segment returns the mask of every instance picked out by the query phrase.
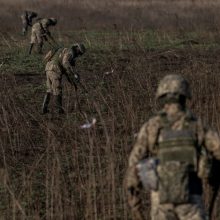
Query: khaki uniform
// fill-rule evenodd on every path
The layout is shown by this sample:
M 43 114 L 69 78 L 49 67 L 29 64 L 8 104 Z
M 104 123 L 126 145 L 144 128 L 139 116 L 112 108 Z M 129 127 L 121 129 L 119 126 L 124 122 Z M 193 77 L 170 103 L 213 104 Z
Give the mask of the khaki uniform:
M 46 84 L 47 88 L 47 93 L 51 93 L 54 95 L 61 95 L 62 93 L 62 75 L 65 74 L 69 80 L 72 77 L 70 76 L 73 72 L 73 67 L 75 64 L 75 56 L 73 50 L 68 48 L 63 48 L 58 50 L 54 56 L 47 62 L 45 70 L 47 78 Z M 46 57 L 50 57 L 52 52 L 51 50 L 46 56 Z
M 164 128 L 164 116 L 172 131 L 182 131 L 186 125 L 192 132 L 192 138 L 198 146 L 204 146 L 216 159 L 220 159 L 220 140 L 218 134 L 214 131 L 205 127 L 202 123 L 200 119 L 196 119 L 189 111 L 180 110 L 171 116 L 167 117 L 166 112 L 162 111 L 143 125 L 140 131 L 135 145 L 129 157 L 129 166 L 127 174 L 127 187 L 129 190 L 128 201 L 131 208 L 134 219 L 144 219 L 141 206 L 141 201 L 139 197 L 141 186 L 136 170 L 136 166 L 146 155 L 150 154 L 155 156 L 158 152 L 158 145 L 163 142 L 164 135 L 163 132 L 167 128 Z M 196 180 L 196 184 L 193 191 L 191 192 L 189 202 L 186 204 L 181 204 L 177 205 L 173 204 L 160 204 L 160 195 L 158 191 L 151 191 L 151 219 L 154 220 L 205 220 L 205 216 L 202 201 L 202 188 L 201 179 L 197 178 Z M 160 169 L 160 164 L 157 168 Z
M 32 28 L 31 39 L 31 44 L 43 44 L 44 40 L 46 39 L 46 35 L 51 32 L 49 32 L 50 20 L 48 19 L 41 19 L 41 20 L 34 24 Z
M 56 102 L 56 108 L 58 109 L 58 113 L 61 114 L 65 114 L 64 110 L 62 106 L 62 76 L 65 75 L 70 84 L 74 86 L 76 91 L 77 89 L 77 85 L 80 81 L 79 76 L 76 72 L 75 74 L 73 68 L 75 65 L 75 59 L 85 53 L 85 46 L 82 44 L 77 44 L 79 43 L 75 44 L 69 48 L 61 48 L 54 51 L 53 50 L 48 52 L 48 53 L 45 57 L 45 61 L 47 62 L 45 70 L 47 79 L 46 83 L 47 87 L 47 92 L 44 98 L 43 104 L 42 107 L 42 114 L 46 114 L 49 113 L 48 105 L 49 105 L 51 95 L 52 93 L 55 98 Z

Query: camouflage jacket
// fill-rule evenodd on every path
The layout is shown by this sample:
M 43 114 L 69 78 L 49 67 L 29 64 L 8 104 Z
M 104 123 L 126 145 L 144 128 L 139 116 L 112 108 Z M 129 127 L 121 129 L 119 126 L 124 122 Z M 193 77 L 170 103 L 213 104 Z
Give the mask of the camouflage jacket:
M 138 135 L 137 140 L 130 154 L 128 164 L 130 172 L 130 177 L 128 180 L 128 185 L 138 185 L 137 179 L 135 180 L 136 176 L 134 172 L 135 168 L 139 161 L 143 159 L 146 155 L 150 153 L 152 155 L 157 155 L 158 148 L 158 143 L 161 138 L 160 131 L 163 125 L 163 120 L 161 116 L 166 114 L 165 112 L 161 112 L 152 118 L 142 126 Z M 190 127 L 192 127 L 194 132 L 194 136 L 196 143 L 200 146 L 204 146 L 216 159 L 220 160 L 220 139 L 217 133 L 211 129 L 208 128 L 203 125 L 200 119 L 196 119 L 189 111 L 180 111 L 170 120 L 171 128 L 174 130 L 179 130 L 183 129 L 184 123 L 188 123 Z
M 32 27 L 32 31 L 34 31 L 40 33 L 42 35 L 50 34 L 49 29 L 50 24 L 50 20 L 45 18 L 43 19 L 42 19 L 35 23 Z
M 49 51 L 45 57 L 45 59 L 47 62 L 46 66 L 45 71 L 52 71 L 60 75 L 65 74 L 70 76 L 73 72 L 73 68 L 75 65 L 75 55 L 72 49 L 68 48 L 61 48 L 56 51 Z

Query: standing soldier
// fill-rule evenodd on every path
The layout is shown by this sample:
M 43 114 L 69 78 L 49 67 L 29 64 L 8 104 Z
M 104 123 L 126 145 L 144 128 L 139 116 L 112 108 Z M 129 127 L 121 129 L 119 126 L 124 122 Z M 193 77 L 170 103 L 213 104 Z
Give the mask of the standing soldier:
M 50 26 L 55 26 L 57 23 L 57 19 L 53 18 L 48 18 L 50 19 L 45 18 L 43 19 L 39 19 L 38 22 L 35 23 L 32 28 L 31 39 L 31 43 L 29 51 L 29 54 L 31 54 L 34 44 L 37 44 L 38 52 L 38 53 L 42 53 L 43 42 L 46 41 L 48 41 L 48 37 L 54 41 L 53 37 L 52 37 L 50 32 L 49 29 Z
M 76 86 L 77 82 L 78 84 L 80 79 L 78 74 L 74 72 L 73 68 L 75 65 L 76 58 L 84 54 L 86 50 L 84 45 L 82 44 L 77 44 L 79 43 L 75 44 L 69 48 L 61 48 L 56 51 L 49 51 L 45 58 L 47 62 L 45 70 L 47 79 L 46 84 L 47 88 L 47 92 L 44 99 L 43 103 L 42 112 L 44 114 L 48 113 L 48 106 L 50 101 L 51 93 L 54 95 L 56 103 L 56 107 L 58 111 L 58 113 L 63 114 L 64 112 L 62 105 L 62 76 L 64 75 L 66 76 L 68 81 L 77 88 Z
M 144 124 L 139 133 L 135 144 L 129 158 L 127 174 L 127 179 L 128 202 L 132 211 L 133 219 L 145 219 L 141 205 L 140 192 L 142 186 L 150 188 L 151 194 L 151 220 L 205 220 L 206 216 L 203 206 L 202 197 L 202 178 L 207 178 L 209 170 L 207 164 L 208 154 L 220 161 L 220 140 L 218 134 L 214 131 L 204 126 L 201 121 L 194 116 L 186 107 L 186 98 L 191 99 L 191 94 L 188 82 L 179 75 L 168 75 L 163 78 L 158 87 L 156 97 L 163 107 L 159 113 Z M 152 158 L 145 159 L 149 154 Z M 154 175 L 151 174 L 154 170 Z
M 28 26 L 32 26 L 32 22 L 33 18 L 37 17 L 37 13 L 30 11 L 24 11 L 22 15 L 21 14 L 22 24 L 22 33 L 24 36 L 27 32 L 28 28 Z

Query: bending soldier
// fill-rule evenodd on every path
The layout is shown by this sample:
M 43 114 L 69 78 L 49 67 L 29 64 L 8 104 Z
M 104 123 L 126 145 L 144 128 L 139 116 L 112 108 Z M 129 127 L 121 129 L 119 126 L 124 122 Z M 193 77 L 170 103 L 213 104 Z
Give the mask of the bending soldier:
M 127 182 L 128 202 L 132 211 L 133 219 L 145 219 L 142 209 L 140 195 L 144 182 L 140 172 L 140 164 L 147 163 L 146 161 L 151 159 L 142 160 L 149 154 L 158 161 L 155 171 L 157 177 L 157 181 L 151 189 L 151 220 L 205 220 L 206 216 L 203 206 L 202 197 L 202 178 L 207 178 L 208 174 L 207 163 L 207 155 L 211 155 L 220 161 L 220 140 L 218 134 L 214 131 L 205 127 L 200 120 L 195 117 L 186 107 L 186 99 L 191 97 L 189 86 L 187 81 L 179 75 L 168 75 L 162 79 L 158 87 L 156 97 L 163 107 L 161 111 L 142 126 L 135 144 L 129 158 L 127 174 Z M 146 179 L 149 181 L 150 174 Z
M 21 14 L 22 24 L 22 33 L 24 36 L 27 32 L 28 28 L 28 26 L 32 26 L 32 22 L 33 18 L 37 17 L 37 13 L 30 11 L 24 11 L 22 15 Z
M 43 19 L 39 19 L 32 27 L 31 39 L 31 43 L 29 51 L 29 54 L 31 54 L 34 44 L 37 44 L 38 52 L 38 53 L 42 53 L 43 42 L 48 40 L 48 37 L 52 39 L 54 41 L 49 30 L 50 25 L 51 26 L 55 26 L 57 24 L 57 20 L 54 18 L 48 18 L 50 19 L 45 18 Z
M 42 113 L 45 114 L 49 112 L 48 110 L 48 106 L 50 101 L 51 93 L 55 96 L 56 103 L 56 107 L 58 111 L 58 113 L 63 114 L 64 112 L 62 105 L 62 76 L 65 75 L 70 83 L 76 87 L 76 85 L 79 81 L 79 76 L 76 72 L 75 74 L 73 68 L 75 65 L 76 58 L 84 54 L 86 49 L 84 45 L 82 44 L 75 44 L 70 48 L 61 48 L 54 52 L 52 51 L 48 52 L 48 53 L 45 58 L 48 61 L 45 68 L 47 80 L 46 83 L 47 88 L 47 92 L 45 96 L 43 104 Z

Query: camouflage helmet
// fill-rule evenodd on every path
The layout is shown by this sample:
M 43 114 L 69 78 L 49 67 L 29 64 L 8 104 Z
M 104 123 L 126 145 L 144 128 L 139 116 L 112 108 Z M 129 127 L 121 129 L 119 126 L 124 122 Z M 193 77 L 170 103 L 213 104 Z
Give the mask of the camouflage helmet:
M 74 50 L 77 48 L 78 48 L 82 55 L 83 54 L 86 52 L 86 48 L 85 48 L 84 44 L 80 43 L 77 43 L 73 44 L 71 48 Z
M 191 91 L 189 87 L 189 83 L 180 75 L 176 75 L 172 74 L 174 75 L 168 75 L 166 76 L 161 80 L 157 89 L 156 96 L 157 99 L 167 94 L 176 94 L 185 96 L 185 97 L 190 99 L 191 97 Z
M 55 18 L 49 18 L 49 21 L 51 25 L 56 25 L 57 23 L 57 19 Z

